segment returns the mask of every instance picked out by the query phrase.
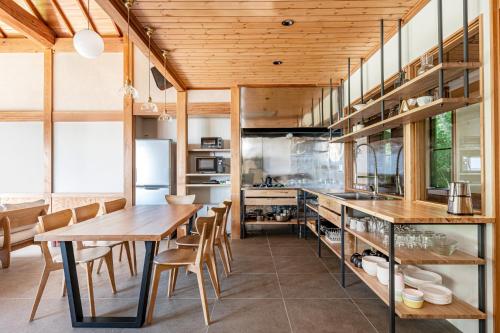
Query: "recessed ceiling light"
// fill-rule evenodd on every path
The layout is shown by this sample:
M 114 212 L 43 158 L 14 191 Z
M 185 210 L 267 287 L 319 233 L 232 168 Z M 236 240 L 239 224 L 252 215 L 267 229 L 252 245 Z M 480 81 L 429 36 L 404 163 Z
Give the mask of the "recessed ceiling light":
M 275 60 L 274 62 L 273 60 L 273 65 L 281 65 L 283 62 L 280 60 Z
M 286 19 L 282 21 L 282 25 L 285 26 L 292 26 L 294 24 L 294 20 L 292 19 Z

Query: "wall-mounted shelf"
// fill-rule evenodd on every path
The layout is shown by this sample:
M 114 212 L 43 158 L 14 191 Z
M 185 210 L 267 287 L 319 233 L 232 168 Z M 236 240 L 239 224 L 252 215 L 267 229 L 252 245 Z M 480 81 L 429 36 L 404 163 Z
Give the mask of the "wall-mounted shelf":
M 467 98 L 461 97 L 456 98 L 442 98 L 425 105 L 397 115 L 393 117 L 383 120 L 357 131 L 349 133 L 340 137 L 332 139 L 330 142 L 337 143 L 351 142 L 353 140 L 375 134 L 385 130 L 395 128 L 407 123 L 415 122 L 466 106 L 466 105 L 473 104 L 480 102 L 482 98 L 476 97 Z
M 353 125 L 360 121 L 365 120 L 380 113 L 381 103 L 384 102 L 386 108 L 390 108 L 398 104 L 399 100 L 417 96 L 418 94 L 437 87 L 440 70 L 444 69 L 444 82 L 449 82 L 458 78 L 463 75 L 465 69 L 477 69 L 482 65 L 479 63 L 473 63 L 453 62 L 439 64 L 429 70 L 388 93 L 369 104 L 360 110 L 347 115 L 330 126 L 329 129 L 341 129 L 347 127 L 348 121 Z
M 223 177 L 228 177 L 231 175 L 228 173 L 189 173 L 185 175 L 189 177 Z
M 189 152 L 216 152 L 227 153 L 231 151 L 229 148 L 220 149 L 210 148 L 192 148 L 187 151 Z
M 207 187 L 229 187 L 232 185 L 230 184 L 186 184 L 186 187 L 200 187 L 198 188 Z

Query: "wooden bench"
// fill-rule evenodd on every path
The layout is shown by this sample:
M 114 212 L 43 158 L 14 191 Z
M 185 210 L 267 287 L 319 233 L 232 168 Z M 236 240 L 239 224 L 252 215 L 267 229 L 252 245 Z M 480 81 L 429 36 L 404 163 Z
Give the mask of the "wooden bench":
M 0 211 L 0 260 L 2 264 L 2 268 L 8 268 L 10 264 L 10 254 L 11 252 L 27 246 L 35 244 L 34 239 L 39 216 L 46 215 L 49 205 L 47 204 L 38 204 L 35 206 L 23 208 L 11 209 L 4 211 Z

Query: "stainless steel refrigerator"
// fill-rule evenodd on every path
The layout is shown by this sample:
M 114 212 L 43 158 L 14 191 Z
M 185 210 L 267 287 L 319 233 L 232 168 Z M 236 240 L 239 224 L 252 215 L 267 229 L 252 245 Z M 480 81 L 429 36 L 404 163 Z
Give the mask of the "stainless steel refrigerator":
M 143 205 L 166 204 L 165 195 L 171 194 L 174 187 L 173 180 L 175 179 L 174 175 L 173 150 L 172 140 L 154 139 L 136 139 L 135 144 L 135 153 L 136 157 L 135 166 L 135 178 L 136 182 L 135 191 L 135 205 Z

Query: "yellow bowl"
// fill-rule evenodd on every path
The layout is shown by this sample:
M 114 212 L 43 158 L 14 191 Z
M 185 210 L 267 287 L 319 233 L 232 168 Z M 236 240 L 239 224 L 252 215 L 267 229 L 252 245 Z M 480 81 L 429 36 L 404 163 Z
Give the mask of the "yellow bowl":
M 423 307 L 423 305 L 424 301 L 416 301 L 408 299 L 403 296 L 403 301 L 405 305 L 411 308 L 415 309 L 419 309 Z

